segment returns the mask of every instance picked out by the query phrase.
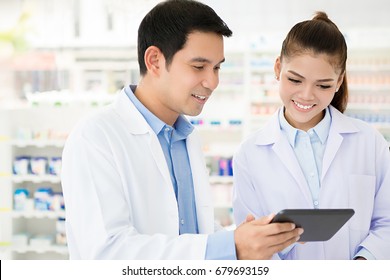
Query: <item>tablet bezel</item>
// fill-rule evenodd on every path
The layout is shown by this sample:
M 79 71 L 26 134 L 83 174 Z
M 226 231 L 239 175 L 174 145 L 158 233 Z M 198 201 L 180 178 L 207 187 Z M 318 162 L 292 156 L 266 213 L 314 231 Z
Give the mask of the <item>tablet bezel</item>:
M 347 208 L 345 209 L 286 209 L 282 210 L 276 214 L 271 223 L 280 222 L 291 222 L 304 229 L 304 233 L 300 236 L 299 242 L 327 241 L 335 235 L 355 213 L 353 209 Z

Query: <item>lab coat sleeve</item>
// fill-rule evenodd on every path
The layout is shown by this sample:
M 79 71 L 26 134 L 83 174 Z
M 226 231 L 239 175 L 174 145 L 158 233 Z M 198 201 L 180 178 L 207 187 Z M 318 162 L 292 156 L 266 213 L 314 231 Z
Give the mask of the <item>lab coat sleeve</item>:
M 203 259 L 208 235 L 204 234 L 194 235 L 173 235 L 159 233 L 149 234 L 140 234 L 134 226 L 134 217 L 142 215 L 143 219 L 150 219 L 147 213 L 143 213 L 141 208 L 137 214 L 133 212 L 125 195 L 123 178 L 119 174 L 116 160 L 109 141 L 104 140 L 106 131 L 97 124 L 79 127 L 70 135 L 64 149 L 63 156 L 62 183 L 64 195 L 66 212 L 66 221 L 68 244 L 71 259 Z
M 358 249 L 364 248 L 370 252 L 376 259 L 390 259 L 390 156 L 388 144 L 378 132 L 376 144 L 376 153 L 377 157 L 376 166 L 376 180 L 377 180 L 375 193 L 373 214 L 372 215 L 370 230 L 368 236 L 363 240 Z

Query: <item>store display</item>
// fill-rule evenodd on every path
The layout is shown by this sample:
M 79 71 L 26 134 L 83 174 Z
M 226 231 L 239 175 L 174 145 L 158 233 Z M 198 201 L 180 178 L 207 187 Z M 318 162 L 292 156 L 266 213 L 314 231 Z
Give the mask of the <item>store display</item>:
M 2 227 L 0 237 L 0 250 L 5 259 L 35 259 L 39 258 L 54 259 L 68 259 L 64 227 L 65 209 L 60 181 L 61 167 L 62 160 L 61 156 L 64 143 L 69 131 L 78 119 L 95 108 L 77 105 L 76 107 L 55 107 L 53 103 L 40 106 L 34 105 L 27 107 L 0 110 L 0 114 L 10 120 L 10 125 L 4 127 L 8 130 L 0 130 L 4 140 L 0 142 L 0 150 L 8 152 L 2 154 L 0 161 L 0 195 L 2 199 L 0 205 L 0 218 Z

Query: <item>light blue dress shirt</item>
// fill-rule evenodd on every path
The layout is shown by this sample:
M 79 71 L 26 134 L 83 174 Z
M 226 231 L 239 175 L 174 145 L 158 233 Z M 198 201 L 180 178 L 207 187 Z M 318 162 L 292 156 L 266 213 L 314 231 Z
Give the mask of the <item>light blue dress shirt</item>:
M 320 182 L 322 167 L 323 157 L 329 132 L 331 123 L 331 118 L 328 107 L 326 108 L 324 117 L 315 127 L 310 129 L 306 132 L 295 128 L 290 125 L 285 118 L 284 114 L 284 110 L 280 110 L 279 119 L 281 129 L 287 138 L 290 144 L 293 149 L 297 159 L 309 186 L 312 197 L 313 204 L 313 208 L 320 208 L 319 201 Z
M 295 128 L 290 125 L 285 118 L 284 114 L 284 110 L 280 110 L 279 117 L 279 121 L 281 129 L 287 138 L 289 143 L 293 149 L 309 187 L 312 196 L 313 208 L 317 209 L 320 208 L 319 199 L 319 195 L 321 184 L 320 180 L 321 176 L 323 159 L 332 119 L 329 108 L 326 108 L 324 117 L 317 125 L 306 132 Z M 374 259 L 373 255 L 365 249 L 363 247 L 355 256 L 362 256 L 368 259 Z M 291 250 L 292 246 L 290 246 L 280 253 L 281 257 Z
M 186 139 L 194 128 L 183 116 L 179 116 L 173 127 L 166 124 L 157 117 L 151 112 L 138 100 L 134 94 L 136 87 L 132 85 L 124 89 L 129 98 L 148 123 L 157 136 L 163 151 L 170 173 L 171 179 L 174 189 L 179 211 L 179 234 L 187 234 L 185 233 L 195 234 L 199 233 L 197 222 L 196 209 L 192 174 L 186 144 Z M 235 245 L 234 240 L 234 232 L 223 231 L 209 235 L 206 250 L 206 259 L 236 259 Z

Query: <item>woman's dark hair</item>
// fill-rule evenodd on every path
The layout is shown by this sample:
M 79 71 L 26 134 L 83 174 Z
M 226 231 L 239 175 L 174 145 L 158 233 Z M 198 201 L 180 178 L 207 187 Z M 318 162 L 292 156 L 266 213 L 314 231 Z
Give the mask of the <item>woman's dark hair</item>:
M 331 64 L 343 74 L 344 72 L 344 77 L 341 86 L 331 102 L 331 104 L 341 112 L 344 112 L 347 106 L 348 100 L 348 91 L 346 73 L 347 47 L 344 36 L 343 35 L 338 28 L 328 17 L 326 13 L 317 11 L 312 20 L 304 21 L 296 24 L 290 31 L 283 42 L 280 57 L 282 59 L 291 57 L 310 51 L 316 54 L 324 54 L 329 55 Z
M 228 37 L 232 36 L 232 32 L 228 27 L 224 21 L 220 18 L 212 8 L 200 2 L 188 0 L 168 0 L 157 5 L 145 16 L 140 25 L 138 31 L 138 59 L 141 75 L 145 75 L 147 70 L 144 59 L 144 55 L 147 48 L 151 46 L 155 46 L 159 48 L 163 54 L 165 58 L 167 66 L 169 66 L 175 53 L 183 48 L 189 34 L 195 31 L 208 32 L 213 32 Z

